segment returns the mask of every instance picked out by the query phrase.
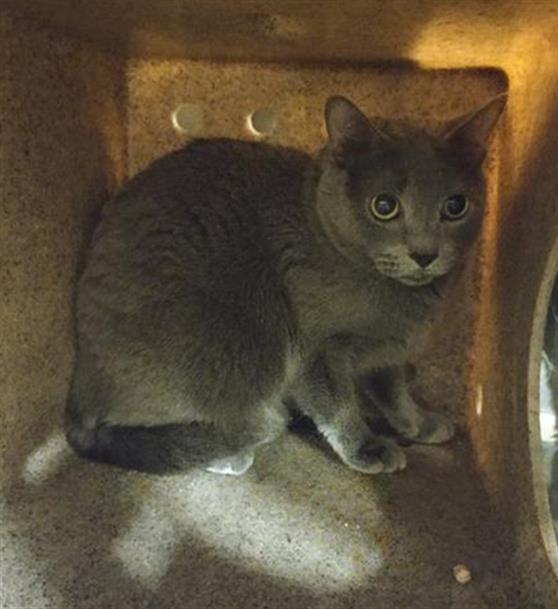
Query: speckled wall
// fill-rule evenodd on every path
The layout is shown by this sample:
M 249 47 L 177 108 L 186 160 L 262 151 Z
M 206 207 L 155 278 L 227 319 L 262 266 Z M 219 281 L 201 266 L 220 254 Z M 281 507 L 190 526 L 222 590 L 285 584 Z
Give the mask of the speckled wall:
M 2 14 L 0 20 L 0 378 L 1 391 L 0 426 L 0 450 L 7 463 L 16 465 L 36 442 L 37 435 L 46 435 L 61 419 L 73 355 L 72 305 L 76 270 L 100 205 L 125 174 L 125 138 L 124 71 L 122 62 L 25 20 Z
M 247 126 L 247 116 L 260 108 L 273 108 L 278 116 L 275 131 L 265 140 L 314 152 L 325 142 L 323 108 L 328 95 L 343 94 L 354 100 L 367 114 L 385 117 L 409 117 L 421 124 L 430 124 L 464 114 L 506 88 L 507 83 L 504 74 L 495 70 L 424 70 L 408 67 L 357 67 L 324 65 L 306 66 L 248 63 L 223 63 L 182 60 L 131 60 L 128 65 L 129 125 L 129 155 L 130 171 L 134 173 L 157 156 L 186 142 L 187 138 L 175 132 L 170 115 L 182 103 L 187 102 L 199 105 L 204 115 L 204 126 L 196 135 L 212 137 L 235 137 L 256 139 Z

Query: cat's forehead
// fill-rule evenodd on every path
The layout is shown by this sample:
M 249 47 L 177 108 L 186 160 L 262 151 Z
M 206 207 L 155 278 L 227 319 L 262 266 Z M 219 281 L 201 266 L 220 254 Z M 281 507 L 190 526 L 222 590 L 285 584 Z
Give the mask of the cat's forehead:
M 454 158 L 439 140 L 426 134 L 417 133 L 409 137 L 390 140 L 377 149 L 368 157 L 364 163 L 359 163 L 356 178 L 367 182 L 382 183 L 395 187 L 401 191 L 407 188 L 441 190 L 452 188 L 465 181 Z

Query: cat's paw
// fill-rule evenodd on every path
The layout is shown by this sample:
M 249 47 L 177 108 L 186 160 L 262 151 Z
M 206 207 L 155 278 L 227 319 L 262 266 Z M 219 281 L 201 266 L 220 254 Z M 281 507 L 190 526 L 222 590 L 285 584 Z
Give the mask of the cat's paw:
M 216 460 L 210 463 L 208 467 L 206 467 L 206 471 L 219 474 L 239 476 L 245 473 L 253 465 L 255 457 L 254 452 L 246 452 L 226 458 Z
M 341 456 L 345 463 L 353 469 L 363 473 L 370 474 L 391 473 L 402 470 L 406 467 L 406 456 L 403 450 L 396 444 L 388 439 L 376 437 L 371 437 L 359 447 L 357 451 L 351 454 L 345 454 Z
M 411 434 L 407 433 L 403 434 L 407 439 L 417 443 L 432 444 L 439 444 L 449 441 L 453 436 L 455 432 L 455 428 L 453 423 L 447 416 L 440 413 L 430 412 L 423 411 L 423 418 L 419 427 L 416 431 Z

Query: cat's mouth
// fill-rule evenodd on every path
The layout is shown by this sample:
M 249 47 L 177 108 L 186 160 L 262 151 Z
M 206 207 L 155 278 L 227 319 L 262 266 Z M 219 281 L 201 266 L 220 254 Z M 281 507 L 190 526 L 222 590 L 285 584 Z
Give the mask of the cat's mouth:
M 429 268 L 418 268 L 418 265 L 412 265 L 416 268 L 409 268 L 409 265 L 402 265 L 392 258 L 385 257 L 373 259 L 373 263 L 376 270 L 382 275 L 405 285 L 413 287 L 419 287 L 428 285 L 446 274 L 450 269 L 449 265 L 438 264 L 435 269 Z

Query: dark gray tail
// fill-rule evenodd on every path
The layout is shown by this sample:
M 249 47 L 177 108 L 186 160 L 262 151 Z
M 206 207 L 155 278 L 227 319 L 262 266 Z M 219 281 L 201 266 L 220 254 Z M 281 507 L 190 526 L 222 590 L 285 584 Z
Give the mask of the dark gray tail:
M 158 474 L 167 474 L 178 473 L 196 467 L 208 465 L 211 461 L 228 457 L 240 450 L 228 442 L 220 430 L 210 425 L 196 424 L 177 424 L 149 427 L 138 427 L 118 426 L 102 424 L 89 428 L 80 422 L 68 420 L 66 434 L 69 443 L 80 456 L 96 461 L 143 472 Z

